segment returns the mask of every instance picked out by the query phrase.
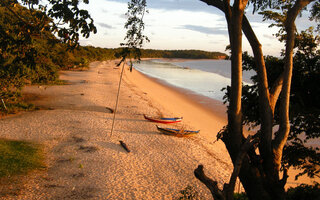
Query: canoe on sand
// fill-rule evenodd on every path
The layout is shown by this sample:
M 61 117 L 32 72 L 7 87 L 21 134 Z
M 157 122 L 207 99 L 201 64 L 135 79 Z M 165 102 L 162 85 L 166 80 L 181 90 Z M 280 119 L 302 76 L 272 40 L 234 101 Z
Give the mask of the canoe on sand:
M 200 130 L 196 131 L 192 131 L 188 130 L 178 129 L 166 128 L 160 127 L 156 125 L 157 129 L 162 133 L 167 135 L 171 135 L 179 137 L 185 137 L 197 134 L 201 131 Z
M 150 121 L 153 122 L 161 123 L 166 124 L 181 122 L 182 121 L 182 117 L 178 118 L 179 117 L 171 118 L 153 118 L 148 116 L 144 114 L 144 117 L 145 119 Z

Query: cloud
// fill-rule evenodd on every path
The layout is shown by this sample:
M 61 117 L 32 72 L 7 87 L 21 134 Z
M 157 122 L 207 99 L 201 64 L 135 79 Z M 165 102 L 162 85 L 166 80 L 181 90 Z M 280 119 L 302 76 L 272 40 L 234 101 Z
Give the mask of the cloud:
M 207 4 L 200 1 L 190 0 L 147 0 L 147 9 L 153 9 L 168 10 L 172 11 L 173 10 L 180 10 L 189 11 L 206 12 L 216 14 L 222 14 L 222 12 L 212 6 L 208 6 Z M 127 4 L 129 0 L 107 0 L 110 1 Z
M 227 30 L 220 28 L 207 27 L 203 26 L 193 25 L 185 25 L 178 28 L 183 29 L 185 29 L 194 31 L 206 34 L 213 35 L 224 35 L 228 34 L 227 31 Z
M 96 23 L 101 27 L 109 29 L 113 29 L 115 27 L 112 27 L 112 26 L 105 23 L 99 22 L 101 23 Z
M 84 46 L 93 46 L 93 44 L 91 40 L 90 40 L 82 39 L 84 40 L 79 40 L 79 43 Z
M 272 40 L 276 39 L 276 37 L 271 35 L 264 34 L 263 36 L 268 39 L 272 39 Z
M 127 19 L 127 16 L 124 14 L 120 14 L 120 18 L 125 19 Z
M 109 11 L 107 9 L 103 8 L 101 10 L 102 13 L 108 13 Z

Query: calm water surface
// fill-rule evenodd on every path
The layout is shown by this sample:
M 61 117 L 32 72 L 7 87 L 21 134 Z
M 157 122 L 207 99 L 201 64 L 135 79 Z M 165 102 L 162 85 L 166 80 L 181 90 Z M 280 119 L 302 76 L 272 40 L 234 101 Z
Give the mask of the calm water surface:
M 146 61 L 142 61 L 139 63 L 135 63 L 134 66 L 137 70 L 149 76 L 162 80 L 171 85 L 189 90 L 195 93 L 217 100 L 222 101 L 224 94 L 225 93 L 220 90 L 224 87 L 231 84 L 230 76 L 230 70 L 231 62 L 228 60 L 196 60 L 176 62 L 172 62 L 165 60 L 150 60 Z M 245 82 L 250 85 L 250 78 L 253 74 L 253 71 L 248 73 L 244 73 L 243 77 Z

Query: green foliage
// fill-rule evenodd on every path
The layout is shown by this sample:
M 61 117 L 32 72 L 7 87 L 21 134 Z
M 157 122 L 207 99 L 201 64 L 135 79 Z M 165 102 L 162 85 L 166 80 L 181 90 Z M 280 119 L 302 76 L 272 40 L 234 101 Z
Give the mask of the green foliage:
M 112 49 L 97 48 L 89 46 L 84 47 L 78 46 L 79 33 L 88 38 L 90 33 L 97 31 L 93 25 L 93 21 L 87 11 L 82 10 L 78 8 L 80 1 L 76 0 L 51 0 L 47 2 L 52 6 L 41 5 L 39 1 L 32 1 L 22 0 L 20 5 L 17 1 L 8 0 L 0 2 L 0 99 L 3 99 L 7 106 L 7 110 L 2 104 L 0 107 L 0 113 L 14 113 L 21 109 L 32 109 L 32 106 L 21 106 L 21 89 L 26 84 L 47 84 L 58 83 L 58 70 L 79 69 L 87 69 L 90 61 L 97 60 L 115 59 L 115 54 L 125 54 L 129 58 L 151 57 L 182 58 L 210 58 L 211 53 L 194 51 L 167 51 L 145 50 L 141 54 L 140 49 L 142 44 L 149 39 L 142 34 L 144 27 L 143 21 L 143 16 L 145 12 L 145 1 L 133 1 L 127 5 L 129 9 L 127 15 L 129 20 L 125 26 L 128 30 L 126 38 L 127 39 L 126 48 Z M 55 24 L 53 19 L 58 19 L 61 23 Z
M 127 58 L 130 59 L 130 72 L 132 69 L 132 59 L 134 59 L 140 61 L 141 56 L 141 52 L 140 49 L 143 45 L 146 42 L 150 42 L 150 41 L 147 36 L 146 37 L 143 33 L 145 26 L 143 21 L 144 15 L 144 14 L 149 11 L 146 11 L 146 0 L 131 0 L 128 4 L 128 10 L 126 14 L 127 18 L 127 21 L 124 27 L 128 30 L 124 39 L 127 42 L 119 44 L 124 47 L 121 52 L 119 52 L 116 56 L 122 59 L 121 60 L 119 64 L 119 65 L 127 59 Z
M 36 109 L 34 105 L 29 103 L 24 102 L 19 99 L 18 99 L 15 101 L 10 103 L 6 103 L 4 100 L 4 105 L 2 101 L 0 101 L 0 116 L 8 114 L 14 114 L 22 110 L 27 111 L 31 110 L 35 110 Z
M 78 43 L 80 32 L 83 37 L 88 38 L 91 32 L 96 33 L 97 30 L 93 23 L 93 20 L 87 10 L 83 10 L 79 8 L 79 4 L 81 1 L 77 0 L 49 0 L 49 3 L 53 6 L 48 10 L 47 15 L 51 18 L 59 20 L 63 24 L 67 24 L 68 27 L 63 26 L 59 26 L 60 24 L 53 23 L 51 30 L 53 32 L 57 32 L 58 36 L 66 43 L 77 45 Z M 87 5 L 90 2 L 87 0 L 82 1 Z
M 269 1 L 261 0 L 253 0 L 249 2 L 252 3 L 254 7 L 254 12 L 260 10 L 259 14 L 263 15 L 263 21 L 270 20 L 274 22 L 268 27 L 274 27 L 274 26 L 279 28 L 279 32 L 274 35 L 282 42 L 285 42 L 286 40 L 285 21 L 286 23 L 287 17 L 288 8 L 292 8 L 296 1 L 294 0 L 284 1 L 278 0 L 274 1 L 268 0 Z M 320 4 L 318 1 L 314 1 L 309 3 L 308 7 L 307 7 L 303 10 L 308 10 L 310 14 L 309 19 L 310 21 L 313 20 L 318 23 L 320 19 Z M 320 25 L 318 24 L 317 30 L 320 31 Z M 298 15 L 301 17 L 302 15 L 303 14 Z
M 289 188 L 286 192 L 286 200 L 320 200 L 320 185 L 318 184 L 312 185 L 314 186 L 308 185 L 303 184 L 294 188 Z M 234 196 L 234 200 L 248 200 L 246 193 L 235 193 Z
M 196 191 L 196 189 L 192 186 L 188 185 L 187 187 L 179 192 L 180 193 L 178 198 L 176 199 L 179 200 L 197 200 L 201 199 L 201 198 L 198 191 Z
M 21 97 L 21 88 L 26 84 L 31 84 L 35 83 L 42 84 L 48 84 L 56 82 L 58 77 L 57 71 L 61 69 L 67 69 L 76 67 L 87 68 L 90 60 L 99 57 L 95 54 L 91 55 L 86 49 L 74 49 L 78 42 L 79 31 L 85 37 L 89 36 L 90 32 L 96 32 L 93 21 L 87 12 L 78 8 L 79 1 L 65 1 L 55 0 L 49 1 L 52 7 L 47 12 L 47 7 L 39 3 L 39 1 L 30 1 L 24 0 L 20 2 L 25 6 L 21 6 L 18 1 L 6 0 L 0 2 L 0 99 L 3 99 L 7 105 L 8 109 L 0 105 L 0 112 L 7 112 L 5 113 L 15 112 L 19 108 L 25 107 L 20 105 Z M 62 43 L 55 37 L 54 33 L 60 37 L 63 41 L 68 43 L 68 45 Z M 61 23 L 55 24 L 52 18 L 59 19 Z M 95 48 L 89 48 L 88 51 L 95 52 Z M 79 56 L 82 52 L 86 52 L 85 56 Z M 66 51 L 73 47 L 73 51 Z M 67 32 L 69 34 L 60 34 Z M 99 54 L 104 54 L 100 51 Z
M 218 52 L 210 52 L 198 50 L 158 50 L 146 49 L 142 49 L 141 52 L 141 57 L 150 58 L 176 58 L 195 59 L 224 59 L 228 56 L 226 54 Z
M 149 42 L 149 40 L 147 36 L 143 35 L 143 31 L 145 27 L 143 20 L 145 12 L 147 12 L 146 9 L 146 0 L 131 0 L 131 2 L 128 2 L 128 11 L 126 15 L 128 19 L 124 27 L 127 29 L 127 33 L 124 39 L 125 40 L 127 40 L 126 43 L 121 44 L 121 46 L 125 46 L 129 48 L 130 49 L 137 49 L 141 48 L 144 42 Z M 135 56 L 139 56 L 138 54 Z M 137 58 L 139 57 L 134 57 Z
M 0 177 L 6 177 L 19 174 L 24 174 L 31 170 L 44 168 L 44 159 L 42 151 L 40 146 L 28 142 L 22 141 L 18 141 L 6 140 L 0 139 Z
M 249 200 L 246 194 L 247 193 L 234 193 L 234 200 Z
M 320 185 L 318 184 L 312 186 L 303 184 L 295 188 L 289 188 L 286 194 L 286 199 L 289 200 L 320 200 Z

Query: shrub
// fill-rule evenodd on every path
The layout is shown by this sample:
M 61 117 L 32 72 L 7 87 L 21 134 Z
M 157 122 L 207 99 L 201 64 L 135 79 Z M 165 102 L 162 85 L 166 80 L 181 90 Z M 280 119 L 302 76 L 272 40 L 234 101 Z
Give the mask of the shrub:
M 320 200 L 320 184 L 310 185 L 303 184 L 299 186 L 294 188 L 289 188 L 286 194 L 286 199 L 289 200 Z

